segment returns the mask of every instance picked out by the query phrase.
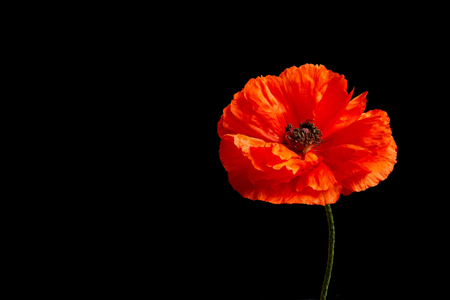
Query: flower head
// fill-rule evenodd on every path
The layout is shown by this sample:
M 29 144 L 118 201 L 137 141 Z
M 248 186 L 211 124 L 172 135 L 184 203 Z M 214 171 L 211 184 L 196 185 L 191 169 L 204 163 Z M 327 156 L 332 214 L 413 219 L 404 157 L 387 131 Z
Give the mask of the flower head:
M 259 77 L 248 82 L 241 92 L 236 93 L 230 104 L 225 108 L 218 124 L 218 133 L 221 139 L 219 154 L 223 165 L 228 173 L 229 181 L 233 188 L 246 198 L 274 203 L 298 203 L 324 205 L 335 203 L 341 194 L 345 195 L 375 186 L 392 172 L 397 156 L 397 147 L 393 138 L 386 112 L 377 109 L 365 112 L 367 91 L 351 100 L 353 92 L 347 93 L 347 81 L 343 76 L 326 69 L 323 65 L 306 64 L 298 68 L 294 67 L 285 70 L 279 77 L 273 76 Z

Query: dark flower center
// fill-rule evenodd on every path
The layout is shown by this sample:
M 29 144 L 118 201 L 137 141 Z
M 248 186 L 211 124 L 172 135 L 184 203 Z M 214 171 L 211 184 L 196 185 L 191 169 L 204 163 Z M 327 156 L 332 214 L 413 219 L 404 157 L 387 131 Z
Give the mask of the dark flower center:
M 321 138 L 322 134 L 320 130 L 315 127 L 314 123 L 310 122 L 311 120 L 307 119 L 304 123 L 300 123 L 298 129 L 289 124 L 285 128 L 285 138 L 291 150 L 292 150 L 299 154 L 301 153 L 306 154 L 308 151 L 317 146 L 323 141 Z

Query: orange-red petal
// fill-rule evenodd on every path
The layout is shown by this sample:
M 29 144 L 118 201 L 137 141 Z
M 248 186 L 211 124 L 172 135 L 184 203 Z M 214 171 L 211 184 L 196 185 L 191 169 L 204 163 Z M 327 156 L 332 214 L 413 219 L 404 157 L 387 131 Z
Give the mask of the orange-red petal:
M 344 188 L 342 194 L 347 195 L 355 191 L 363 191 L 370 187 L 374 187 L 381 181 L 385 180 L 392 171 L 397 160 L 397 146 L 393 138 L 389 136 L 389 142 L 385 147 L 372 151 L 371 154 L 360 160 L 357 163 L 364 167 L 359 171 L 344 178 L 342 182 Z M 366 170 L 370 170 L 370 172 L 360 171 L 365 169 Z
M 295 188 L 299 191 L 303 189 L 308 186 L 317 191 L 328 190 L 332 186 L 337 183 L 334 175 L 325 163 L 322 162 L 309 172 L 300 177 Z
M 338 180 L 342 182 L 343 189 L 342 194 L 347 195 L 355 191 L 362 191 L 368 188 L 376 185 L 383 180 L 391 173 L 396 162 L 397 152 L 397 147 L 392 136 L 392 132 L 389 125 L 389 119 L 385 111 L 378 110 L 375 110 L 362 114 L 359 119 L 347 127 L 331 135 L 321 146 L 317 153 L 323 157 L 323 162 L 327 164 L 333 172 Z
M 373 149 L 385 146 L 388 142 L 392 132 L 389 125 L 390 120 L 386 112 L 376 109 L 365 113 L 360 116 L 359 119 L 348 126 L 332 134 L 321 144 L 320 149 L 317 149 L 318 153 L 322 153 L 334 146 L 345 144 L 351 144 L 363 147 L 364 148 Z
M 242 135 L 228 135 L 223 136 L 219 153 L 222 162 L 228 173 L 230 183 L 242 196 L 255 200 L 262 200 L 274 203 L 299 203 L 325 205 L 327 203 L 334 203 L 339 198 L 340 186 L 327 166 L 320 163 L 320 159 L 312 152 L 307 153 L 304 160 L 283 145 L 275 143 L 268 143 L 262 140 Z
M 284 99 L 291 110 L 295 111 L 296 117 L 292 123 L 296 125 L 308 119 L 312 119 L 315 117 L 314 110 L 317 104 L 321 101 L 330 85 L 331 83 L 333 92 L 339 91 L 347 89 L 347 82 L 343 76 L 326 69 L 323 65 L 304 64 L 298 68 L 295 66 L 287 69 L 279 75 L 282 80 L 282 83 Z
M 296 126 L 308 119 L 317 118 L 317 122 L 324 127 L 326 131 L 316 124 L 326 137 L 328 129 L 332 129 L 334 123 L 338 121 L 345 111 L 351 96 L 346 92 L 347 82 L 343 76 L 326 69 L 323 65 L 306 64 L 298 68 L 292 67 L 285 70 L 279 77 L 273 76 L 259 77 L 255 79 L 250 79 L 241 92 L 235 94 L 231 103 L 223 110 L 223 114 L 218 124 L 218 132 L 220 137 L 226 134 L 243 134 L 270 142 L 281 143 L 283 138 L 284 128 L 290 123 Z
M 314 111 L 315 119 L 315 123 L 316 127 L 322 131 L 324 139 L 331 134 L 334 126 L 337 121 L 338 121 L 345 111 L 350 101 L 351 97 L 353 93 L 353 89 L 349 94 L 343 89 L 342 82 L 341 78 L 334 78 L 330 83 L 323 97 L 316 107 Z
M 366 97 L 368 92 L 364 92 L 364 93 L 359 95 L 350 101 L 347 106 L 343 114 L 340 118 L 334 125 L 333 129 L 330 132 L 330 134 L 348 126 L 354 122 L 359 119 L 359 118 L 363 113 L 366 107 L 366 103 L 367 101 Z
M 368 174 L 372 171 L 358 162 L 370 154 L 370 150 L 357 146 L 348 144 L 344 144 L 333 147 L 328 151 L 324 157 L 323 162 L 327 164 L 330 168 L 338 181 L 342 183 L 344 189 L 353 187 L 347 185 L 347 180 L 352 180 L 352 178 L 363 178 L 361 177 Z
M 231 103 L 223 110 L 223 114 L 219 122 L 218 127 L 219 136 L 226 134 L 242 134 L 267 141 L 276 143 L 280 142 L 284 132 L 284 128 L 287 124 L 286 118 L 290 114 L 282 101 L 283 97 L 280 93 L 280 78 L 273 76 L 261 77 L 250 80 L 241 92 L 235 94 Z

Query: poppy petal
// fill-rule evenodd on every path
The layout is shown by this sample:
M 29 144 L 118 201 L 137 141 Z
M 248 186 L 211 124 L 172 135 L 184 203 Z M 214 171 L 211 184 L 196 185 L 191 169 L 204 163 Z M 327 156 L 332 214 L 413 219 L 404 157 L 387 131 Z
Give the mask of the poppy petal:
M 397 146 L 393 138 L 389 137 L 389 142 L 385 147 L 372 151 L 371 154 L 358 161 L 359 167 L 356 172 L 343 178 L 342 183 L 345 188 L 342 194 L 347 195 L 355 191 L 363 191 L 370 187 L 374 187 L 381 181 L 385 180 L 392 171 L 397 160 Z
M 295 203 L 312 204 L 317 205 L 321 205 L 325 206 L 327 204 L 332 204 L 336 203 L 339 198 L 342 189 L 342 185 L 336 183 L 328 189 L 323 191 L 315 190 L 309 186 L 304 189 L 298 193 L 298 199 L 302 200 L 299 202 L 293 202 Z
M 279 77 L 284 81 L 282 86 L 283 90 L 284 100 L 289 108 L 296 113 L 296 120 L 292 120 L 292 123 L 296 125 L 308 119 L 314 119 L 314 110 L 317 104 L 321 100 L 329 86 L 329 84 L 332 80 L 336 80 L 342 90 L 347 90 L 347 82 L 343 75 L 338 74 L 326 69 L 323 65 L 304 64 L 298 68 L 294 66 L 283 71 Z
M 386 146 L 392 133 L 389 124 L 390 120 L 386 112 L 377 109 L 375 110 L 369 111 L 361 115 L 358 120 L 352 123 L 348 126 L 340 130 L 335 132 L 322 142 L 320 148 L 317 149 L 317 153 L 322 154 L 327 151 L 332 147 L 344 144 L 350 144 L 360 146 L 370 150 Z
M 338 181 L 343 183 L 343 188 L 352 188 L 349 186 L 347 187 L 347 179 L 350 178 L 362 177 L 370 173 L 372 171 L 357 162 L 371 154 L 369 150 L 358 146 L 347 144 L 332 147 L 323 157 L 323 162 L 327 164 L 332 171 Z
M 316 152 L 323 157 L 323 162 L 327 164 L 331 169 L 343 186 L 342 194 L 347 195 L 354 191 L 362 191 L 368 188 L 376 185 L 383 180 L 391 173 L 396 162 L 397 152 L 397 147 L 392 136 L 392 132 L 389 125 L 389 118 L 385 112 L 380 110 L 375 110 L 365 113 L 355 122 L 332 135 L 321 145 L 321 149 Z
M 364 93 L 359 95 L 350 101 L 347 106 L 344 113 L 336 123 L 334 127 L 330 133 L 332 133 L 348 126 L 357 120 L 363 113 L 366 107 L 366 103 L 367 101 L 366 97 L 368 93 L 364 91 Z
M 323 205 L 336 203 L 339 198 L 341 192 L 342 186 L 336 179 L 333 173 L 327 165 L 322 162 L 309 172 L 302 175 L 298 180 L 295 188 L 303 202 L 304 203 Z
M 312 152 L 307 153 L 304 160 L 283 145 L 274 143 L 268 143 L 262 140 L 238 134 L 234 135 L 230 134 L 223 136 L 219 152 L 222 163 L 227 171 L 230 185 L 244 197 L 255 200 L 262 200 L 274 203 L 299 203 L 325 205 L 322 203 L 334 203 L 338 199 L 340 192 L 340 187 L 327 166 L 320 163 L 320 159 Z M 297 181 L 302 176 L 310 174 L 312 169 L 312 178 L 306 178 L 300 187 Z
M 353 90 L 348 94 L 344 88 L 343 79 L 344 78 L 336 77 L 331 80 L 325 93 L 321 101 L 317 105 L 314 111 L 315 119 L 315 125 L 322 131 L 324 140 L 331 132 L 335 124 L 340 118 L 343 114 L 347 107 L 353 94 Z
M 282 181 L 293 178 L 298 174 L 313 167 L 319 163 L 319 158 L 313 153 L 309 153 L 303 161 L 296 153 L 290 150 L 284 145 L 276 143 L 269 143 L 259 139 L 239 134 L 237 135 L 225 135 L 222 140 L 219 152 L 220 157 L 226 169 L 236 167 L 235 158 L 236 151 L 239 155 L 239 160 L 242 155 L 248 162 L 247 166 L 252 169 L 248 174 L 249 179 L 255 183 L 262 179 L 268 179 L 276 181 Z
M 302 175 L 298 180 L 296 186 L 296 191 L 299 192 L 299 198 L 302 199 L 302 203 L 321 205 L 332 204 L 338 200 L 341 192 L 342 186 L 336 179 L 333 173 L 327 165 L 322 162 L 309 172 Z
M 219 122 L 218 127 L 219 135 L 230 134 L 242 134 L 264 140 L 270 142 L 280 143 L 284 133 L 284 128 L 289 120 L 289 114 L 282 100 L 283 97 L 280 90 L 280 78 L 273 76 L 259 77 L 249 81 L 241 92 L 235 94 L 233 100 L 223 111 L 223 116 Z
M 298 191 L 302 190 L 308 186 L 315 190 L 320 191 L 327 190 L 331 187 L 337 183 L 337 182 L 333 173 L 326 164 L 322 162 L 309 172 L 300 177 L 297 183 L 296 189 Z

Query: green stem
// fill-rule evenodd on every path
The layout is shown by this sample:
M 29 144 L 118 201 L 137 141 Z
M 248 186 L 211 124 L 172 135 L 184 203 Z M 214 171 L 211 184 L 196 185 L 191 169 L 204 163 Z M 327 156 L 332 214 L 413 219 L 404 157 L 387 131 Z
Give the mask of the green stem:
M 323 282 L 321 296 L 320 295 L 320 300 L 326 300 L 329 282 L 331 277 L 331 273 L 333 262 L 334 251 L 335 239 L 335 231 L 333 217 L 331 207 L 329 204 L 325 205 L 325 206 L 328 224 L 329 230 L 328 256 L 328 258 L 325 277 Z

